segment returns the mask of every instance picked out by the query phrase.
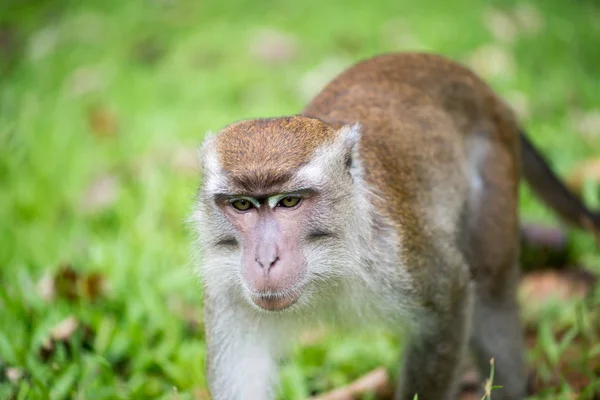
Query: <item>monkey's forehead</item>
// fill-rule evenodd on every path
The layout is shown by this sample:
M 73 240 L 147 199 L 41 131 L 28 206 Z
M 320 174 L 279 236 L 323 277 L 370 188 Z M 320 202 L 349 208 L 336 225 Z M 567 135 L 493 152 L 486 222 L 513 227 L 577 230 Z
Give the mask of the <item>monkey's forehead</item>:
M 315 151 L 320 147 L 333 141 L 336 132 L 332 127 L 317 119 L 301 116 L 285 117 L 242 121 L 224 128 L 217 136 L 216 145 L 221 167 L 226 171 L 235 176 L 242 175 L 250 169 L 262 169 L 284 173 L 295 170 L 310 161 Z

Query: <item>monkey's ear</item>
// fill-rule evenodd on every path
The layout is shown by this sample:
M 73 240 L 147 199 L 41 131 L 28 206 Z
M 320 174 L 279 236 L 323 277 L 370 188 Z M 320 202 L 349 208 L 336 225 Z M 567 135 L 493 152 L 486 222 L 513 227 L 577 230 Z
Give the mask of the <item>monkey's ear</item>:
M 345 162 L 346 167 L 350 170 L 356 167 L 356 163 L 358 159 L 358 145 L 360 140 L 361 134 L 361 130 L 360 124 L 356 123 L 352 125 L 344 125 L 338 132 L 338 137 L 343 141 Z
M 208 193 L 215 193 L 225 191 L 227 187 L 227 179 L 221 167 L 219 153 L 216 143 L 217 134 L 216 135 L 208 131 L 200 148 L 200 161 L 203 184 L 204 191 Z
M 210 131 L 205 134 L 204 139 L 199 149 L 199 164 L 201 168 L 202 174 L 205 175 L 211 171 L 216 170 L 218 166 L 216 165 L 210 165 L 218 161 L 216 145 L 216 134 Z

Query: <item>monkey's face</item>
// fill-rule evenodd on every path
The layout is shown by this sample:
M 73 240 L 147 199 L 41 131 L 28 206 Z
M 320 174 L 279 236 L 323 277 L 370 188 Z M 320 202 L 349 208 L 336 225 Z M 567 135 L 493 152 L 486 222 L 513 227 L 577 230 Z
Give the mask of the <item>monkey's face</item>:
M 226 196 L 216 199 L 219 209 L 236 230 L 236 240 L 239 244 L 240 259 L 240 273 L 243 284 L 252 301 L 262 309 L 274 311 L 284 309 L 295 303 L 302 293 L 307 282 L 307 240 L 316 233 L 310 226 L 310 213 L 315 211 L 314 206 L 319 194 L 309 188 L 289 193 L 252 197 L 248 195 L 238 195 Z
M 335 131 L 319 121 L 331 132 L 308 153 L 298 141 L 299 134 L 288 136 L 289 132 L 273 132 L 269 135 L 254 137 L 238 123 L 208 141 L 203 148 L 204 183 L 201 192 L 197 223 L 203 247 L 203 278 L 207 287 L 240 298 L 263 310 L 272 311 L 301 308 L 325 288 L 332 288 L 331 280 L 352 275 L 347 269 L 358 259 L 355 252 L 360 224 L 355 217 L 361 205 L 356 202 L 356 177 L 352 175 L 350 158 L 358 137 L 358 130 L 349 128 Z M 263 124 L 259 127 L 268 132 L 269 127 Z M 294 152 L 304 152 L 301 158 Z M 312 119 L 301 118 L 314 123 Z

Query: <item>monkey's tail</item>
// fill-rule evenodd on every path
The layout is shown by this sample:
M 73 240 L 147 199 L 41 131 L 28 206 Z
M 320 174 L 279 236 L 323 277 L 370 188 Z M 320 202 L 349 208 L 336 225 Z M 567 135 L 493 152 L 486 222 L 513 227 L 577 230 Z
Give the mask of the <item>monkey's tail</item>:
M 593 233 L 598 241 L 600 232 L 600 213 L 594 212 L 587 208 L 578 197 L 574 195 L 554 173 L 546 161 L 536 149 L 522 131 L 520 135 L 521 145 L 521 152 L 522 172 L 523 176 L 536 195 L 543 200 L 546 204 L 557 212 L 557 214 L 567 222 Z

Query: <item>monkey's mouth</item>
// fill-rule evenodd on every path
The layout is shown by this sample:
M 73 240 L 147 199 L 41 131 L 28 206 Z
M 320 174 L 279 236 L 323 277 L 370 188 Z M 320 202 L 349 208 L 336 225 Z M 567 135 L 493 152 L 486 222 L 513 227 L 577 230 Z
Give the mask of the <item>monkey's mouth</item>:
M 298 301 L 302 293 L 302 288 L 295 288 L 294 290 L 278 292 L 267 292 L 265 291 L 252 293 L 251 298 L 254 304 L 263 310 L 273 312 L 282 311 L 291 307 Z

